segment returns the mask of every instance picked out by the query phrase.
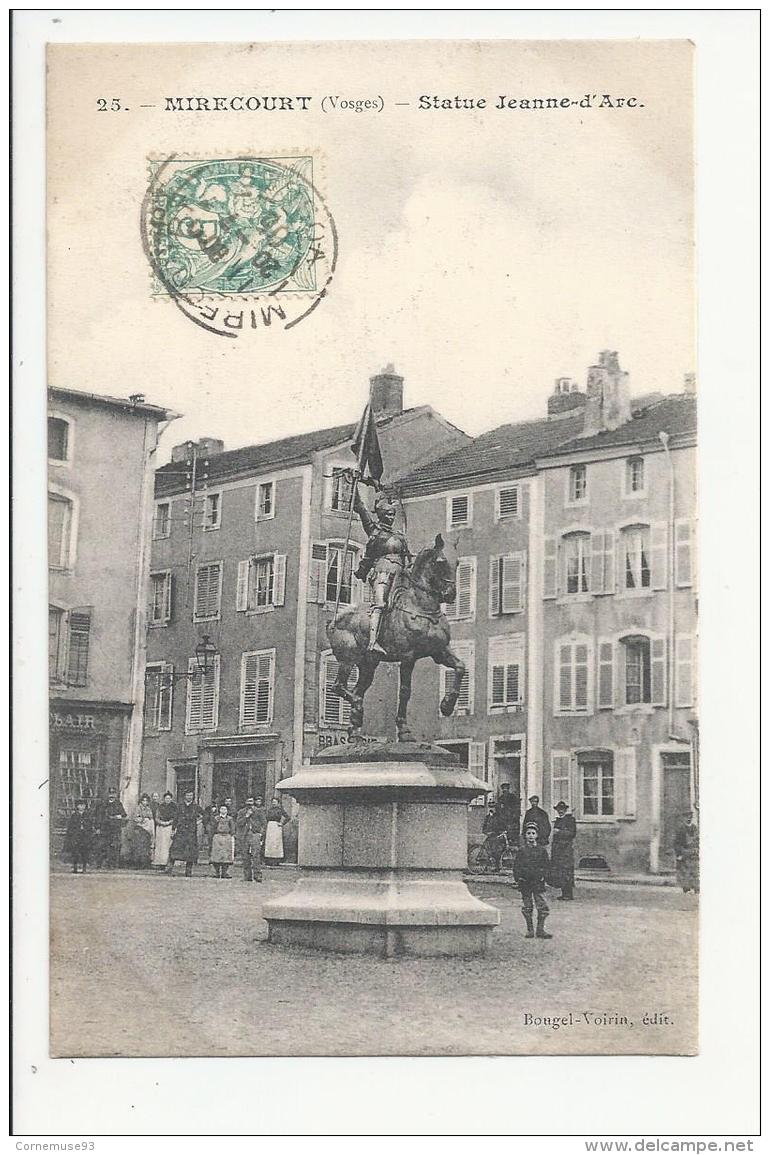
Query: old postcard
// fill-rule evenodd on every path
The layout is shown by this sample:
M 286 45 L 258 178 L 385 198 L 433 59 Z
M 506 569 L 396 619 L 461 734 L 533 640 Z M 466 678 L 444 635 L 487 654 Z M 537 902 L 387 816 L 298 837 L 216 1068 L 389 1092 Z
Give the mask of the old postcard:
M 50 737 L 50 1048 L 54 1057 L 594 1055 L 695 1055 L 698 1050 L 699 784 L 697 404 L 693 216 L 693 43 L 681 40 L 56 44 L 48 47 L 48 504 Z

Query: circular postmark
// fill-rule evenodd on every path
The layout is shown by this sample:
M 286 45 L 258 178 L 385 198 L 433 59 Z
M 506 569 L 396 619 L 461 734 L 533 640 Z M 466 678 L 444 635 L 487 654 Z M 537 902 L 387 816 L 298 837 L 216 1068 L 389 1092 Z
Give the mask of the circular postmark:
M 173 156 L 150 162 L 150 182 L 142 205 L 142 242 L 152 270 L 153 296 L 172 300 L 184 315 L 206 330 L 231 339 L 268 328 L 291 328 L 314 310 L 327 293 L 337 262 L 337 237 L 334 220 L 313 181 L 313 157 L 192 159 Z

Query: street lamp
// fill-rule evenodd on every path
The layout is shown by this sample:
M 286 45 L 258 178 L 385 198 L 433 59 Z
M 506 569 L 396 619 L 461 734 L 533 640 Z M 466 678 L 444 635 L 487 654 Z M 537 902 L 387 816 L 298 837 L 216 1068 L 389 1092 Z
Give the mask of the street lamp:
M 208 635 L 204 634 L 200 642 L 195 649 L 195 656 L 198 667 L 197 673 L 203 676 L 207 675 L 213 667 L 213 661 L 217 653 L 216 647 L 210 640 Z

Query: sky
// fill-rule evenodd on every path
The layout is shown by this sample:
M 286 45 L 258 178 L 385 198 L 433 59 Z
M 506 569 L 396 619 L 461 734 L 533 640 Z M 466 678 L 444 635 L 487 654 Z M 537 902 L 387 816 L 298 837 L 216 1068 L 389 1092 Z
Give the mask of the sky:
M 691 82 L 692 52 L 688 42 L 505 42 L 484 43 L 158 46 L 57 46 L 49 58 L 49 383 L 122 396 L 137 392 L 184 415 L 164 434 L 161 462 L 176 442 L 204 435 L 221 438 L 229 448 L 357 419 L 367 398 L 369 377 L 391 362 L 405 379 L 405 405 L 429 404 L 471 435 L 505 422 L 542 416 L 556 377 L 570 376 L 582 384 L 601 349 L 617 349 L 634 393 L 679 391 L 694 362 Z M 261 330 L 233 342 L 198 329 L 168 301 L 155 299 L 139 226 L 150 156 L 277 156 L 289 152 L 313 154 L 315 183 L 330 207 L 339 235 L 339 260 L 328 294 L 311 315 L 291 330 Z M 162 111 L 168 94 L 300 93 L 315 97 L 308 114 L 181 114 Z M 641 107 L 525 111 L 494 109 L 497 98 L 601 94 L 635 96 Z M 323 114 L 318 103 L 328 93 L 360 98 L 382 95 L 383 112 Z M 485 110 L 422 111 L 418 95 L 487 97 Z M 93 113 L 96 96 L 116 91 L 131 108 L 125 116 Z

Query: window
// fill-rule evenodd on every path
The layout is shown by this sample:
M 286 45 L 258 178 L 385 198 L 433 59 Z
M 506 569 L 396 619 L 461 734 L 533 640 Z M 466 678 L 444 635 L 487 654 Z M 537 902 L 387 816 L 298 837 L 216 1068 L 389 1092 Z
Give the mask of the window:
M 220 613 L 222 578 L 222 562 L 213 562 L 198 566 L 196 573 L 193 617 L 195 621 L 203 621 L 217 619 Z
M 636 750 L 632 747 L 613 750 L 598 750 L 579 752 L 577 758 L 578 787 L 580 811 L 579 817 L 584 820 L 613 818 L 628 819 L 636 816 Z
M 217 729 L 218 723 L 219 690 L 220 674 L 220 655 L 214 656 L 212 668 L 205 675 L 200 671 L 196 657 L 189 659 L 188 673 L 194 675 L 188 679 L 186 722 L 186 732 L 213 731 Z
M 275 480 L 270 480 L 259 484 L 257 488 L 255 517 L 257 521 L 261 521 L 273 519 L 275 515 Z
M 345 466 L 333 466 L 327 489 L 327 508 L 336 512 L 348 513 L 350 510 L 353 492 L 353 482 L 350 468 Z
M 69 818 L 76 811 L 76 803 L 79 798 L 85 798 L 90 805 L 99 794 L 101 784 L 96 751 L 88 749 L 65 747 L 59 750 L 58 771 L 58 779 L 55 792 L 56 804 L 55 829 L 66 829 Z
M 360 554 L 360 547 L 350 545 L 344 558 L 344 542 L 316 542 L 312 544 L 309 590 L 309 600 L 313 602 L 335 604 L 339 592 L 339 605 L 352 605 L 364 600 L 368 593 L 368 586 L 354 576 Z
M 524 609 L 525 599 L 526 577 L 525 554 L 521 552 L 498 557 L 490 557 L 489 580 L 489 617 L 520 612 Z
M 454 604 L 445 606 L 446 617 L 452 621 L 471 620 L 475 617 L 476 597 L 476 557 L 471 557 L 459 558 L 456 573 L 456 598 Z
M 221 492 L 207 493 L 204 497 L 204 508 L 203 527 L 206 531 L 219 529 L 221 525 L 222 505 L 222 496 Z
M 171 619 L 172 613 L 172 604 L 173 576 L 170 570 L 150 574 L 149 625 L 154 626 L 166 626 Z
M 275 649 L 245 653 L 242 655 L 240 709 L 239 722 L 240 727 L 271 723 L 273 718 L 274 679 L 275 671 Z
M 495 493 L 495 512 L 496 520 L 512 519 L 521 517 L 521 491 L 520 486 L 516 485 L 497 489 Z
M 286 555 L 272 554 L 259 557 L 253 557 L 240 562 L 238 568 L 236 599 L 236 611 L 264 612 L 284 604 L 285 598 L 286 564 Z
M 452 641 L 452 648 L 457 657 L 465 664 L 466 670 L 453 716 L 463 716 L 472 715 L 474 711 L 475 689 L 475 644 L 472 640 Z M 454 671 L 446 667 L 441 667 L 439 701 L 443 698 L 453 685 Z
M 615 809 L 614 769 L 612 753 L 592 755 L 580 755 L 578 761 L 581 789 L 581 809 L 583 817 L 606 817 L 614 815 Z
M 333 691 L 338 672 L 338 663 L 330 650 L 321 655 L 320 674 L 320 724 L 325 725 L 337 725 L 346 726 L 350 724 L 350 718 L 351 708 L 350 704 Z M 351 690 L 355 687 L 358 675 L 357 669 L 349 679 L 348 685 Z
M 48 416 L 48 458 L 53 461 L 64 462 L 69 461 L 69 422 L 61 418 Z
M 650 589 L 651 585 L 650 554 L 650 540 L 649 527 L 643 526 L 626 528 L 622 534 L 622 549 L 623 583 L 626 590 Z
M 146 671 L 145 702 L 145 724 L 148 730 L 157 731 L 171 731 L 172 725 L 174 670 L 173 665 L 165 662 L 148 663 Z
M 560 714 L 589 714 L 592 709 L 592 688 L 591 667 L 592 645 L 587 638 L 557 640 L 555 652 L 555 713 Z
M 69 568 L 71 561 L 71 540 L 73 505 L 72 501 L 58 494 L 49 492 L 48 497 L 48 545 L 49 567 L 57 569 Z
M 472 496 L 468 494 L 453 496 L 447 498 L 447 529 L 455 529 L 470 525 L 472 518 Z
M 88 664 L 91 618 L 91 612 L 89 608 L 70 610 L 69 615 L 69 630 L 66 679 L 69 686 L 86 686 L 88 679 Z
M 568 478 L 568 504 L 580 504 L 587 501 L 587 466 L 584 464 L 577 464 L 570 467 Z
M 490 713 L 517 707 L 522 704 L 524 696 L 524 634 L 489 639 L 488 690 L 488 708 Z
M 155 515 L 153 525 L 153 539 L 162 539 L 170 536 L 171 524 L 171 502 L 157 502 L 155 508 Z
M 66 652 L 65 623 L 66 616 L 63 610 L 53 606 L 49 606 L 49 680 L 53 682 L 62 681 L 64 676 L 64 657 Z
M 589 593 L 590 539 L 590 533 L 576 533 L 563 537 L 564 571 L 564 590 L 567 595 L 577 595 Z
M 626 460 L 625 465 L 625 485 L 624 494 L 628 497 L 642 496 L 646 493 L 645 472 L 645 465 L 643 457 L 639 456 L 635 456 Z

